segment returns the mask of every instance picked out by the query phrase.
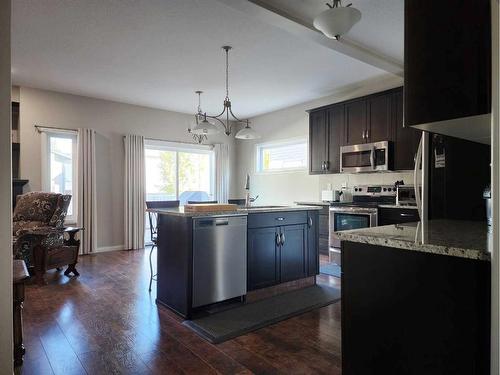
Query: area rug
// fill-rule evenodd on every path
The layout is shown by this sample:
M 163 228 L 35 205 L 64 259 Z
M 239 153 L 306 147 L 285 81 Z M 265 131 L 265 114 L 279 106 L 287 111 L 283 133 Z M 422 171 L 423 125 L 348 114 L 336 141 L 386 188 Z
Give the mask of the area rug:
M 212 343 L 217 344 L 292 317 L 318 308 L 326 306 L 339 300 L 341 295 L 340 289 L 322 285 L 317 285 L 310 287 L 278 295 L 259 301 L 243 305 L 238 307 L 199 318 L 191 320 L 184 321 L 183 324 L 191 329 L 200 336 Z
M 341 266 L 335 263 L 325 263 L 327 264 L 320 265 L 320 273 L 326 274 L 340 278 L 341 276 Z

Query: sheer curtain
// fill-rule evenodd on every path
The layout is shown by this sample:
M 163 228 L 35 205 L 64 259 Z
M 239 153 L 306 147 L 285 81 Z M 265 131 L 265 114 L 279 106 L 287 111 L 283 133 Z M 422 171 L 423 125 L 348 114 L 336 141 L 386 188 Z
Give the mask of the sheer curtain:
M 81 246 L 79 251 L 83 254 L 93 253 L 96 249 L 96 170 L 95 143 L 96 132 L 92 129 L 78 128 L 78 157 L 77 155 L 78 182 L 77 199 L 78 203 L 78 225 L 85 229 L 80 233 Z
M 215 166 L 216 198 L 219 203 L 227 203 L 228 199 L 229 191 L 229 146 L 226 144 L 214 144 L 215 160 Z
M 144 247 L 145 189 L 145 170 L 144 147 L 144 137 L 136 135 L 126 135 L 124 138 L 125 152 L 125 179 L 124 183 L 125 187 L 124 201 L 125 249 L 139 249 Z

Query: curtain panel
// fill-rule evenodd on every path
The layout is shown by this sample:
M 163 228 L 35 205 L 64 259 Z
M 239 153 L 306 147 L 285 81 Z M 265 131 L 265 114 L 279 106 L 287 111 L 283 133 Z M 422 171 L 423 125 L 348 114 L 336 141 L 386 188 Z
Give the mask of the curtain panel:
M 229 193 L 229 146 L 226 144 L 214 144 L 215 160 L 215 166 L 216 200 L 220 203 L 228 203 Z
M 144 223 L 145 213 L 145 169 L 144 146 L 144 137 L 136 135 L 126 135 L 124 138 L 125 152 L 125 179 L 124 183 L 125 189 L 124 215 L 125 233 L 125 239 L 124 241 L 125 249 L 139 249 L 144 247 L 144 233 L 145 227 Z
M 78 128 L 78 150 L 77 155 L 78 181 L 77 200 L 78 208 L 77 212 L 78 216 L 78 225 L 84 228 L 80 233 L 81 244 L 80 249 L 80 254 L 88 254 L 96 251 L 96 220 L 96 169 L 95 144 L 96 132 L 92 129 Z

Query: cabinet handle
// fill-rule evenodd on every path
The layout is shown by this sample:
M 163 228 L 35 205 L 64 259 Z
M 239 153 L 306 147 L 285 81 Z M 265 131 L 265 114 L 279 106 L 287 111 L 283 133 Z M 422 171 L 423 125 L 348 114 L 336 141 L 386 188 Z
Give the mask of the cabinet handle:
M 368 128 L 366 131 L 366 139 L 369 139 L 370 134 L 370 130 Z
M 362 130 L 362 139 L 365 139 L 365 130 Z
M 279 246 L 280 246 L 281 242 L 280 235 L 278 232 L 276 235 L 276 245 Z
M 329 161 L 325 161 L 325 170 L 329 170 Z
M 414 216 L 414 215 L 406 213 L 400 213 L 400 216 L 403 217 L 410 217 Z
M 283 221 L 286 219 L 283 217 L 276 217 L 275 220 L 279 221 Z
M 313 224 L 313 221 L 311 217 L 309 217 L 308 225 L 310 229 L 311 228 Z
M 283 232 L 281 235 L 281 245 L 284 245 L 285 243 L 285 235 Z

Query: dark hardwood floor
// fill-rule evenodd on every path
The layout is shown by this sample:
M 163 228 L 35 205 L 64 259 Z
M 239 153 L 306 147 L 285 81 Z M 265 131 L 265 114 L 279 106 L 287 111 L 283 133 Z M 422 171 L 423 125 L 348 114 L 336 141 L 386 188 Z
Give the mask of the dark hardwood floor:
M 186 374 L 322 374 L 341 374 L 340 302 L 287 320 L 218 345 L 212 345 L 199 337 L 181 324 L 182 320 L 170 311 L 155 304 L 155 290 L 151 294 L 147 292 L 149 279 L 148 250 L 113 252 L 81 257 L 78 267 L 81 277 L 69 279 L 60 272 L 49 272 L 47 276 L 48 285 L 41 287 L 32 284 L 27 286 L 24 315 L 26 352 L 24 365 L 15 371 L 19 374 Z M 319 283 L 339 286 L 341 280 L 321 274 L 318 278 Z

